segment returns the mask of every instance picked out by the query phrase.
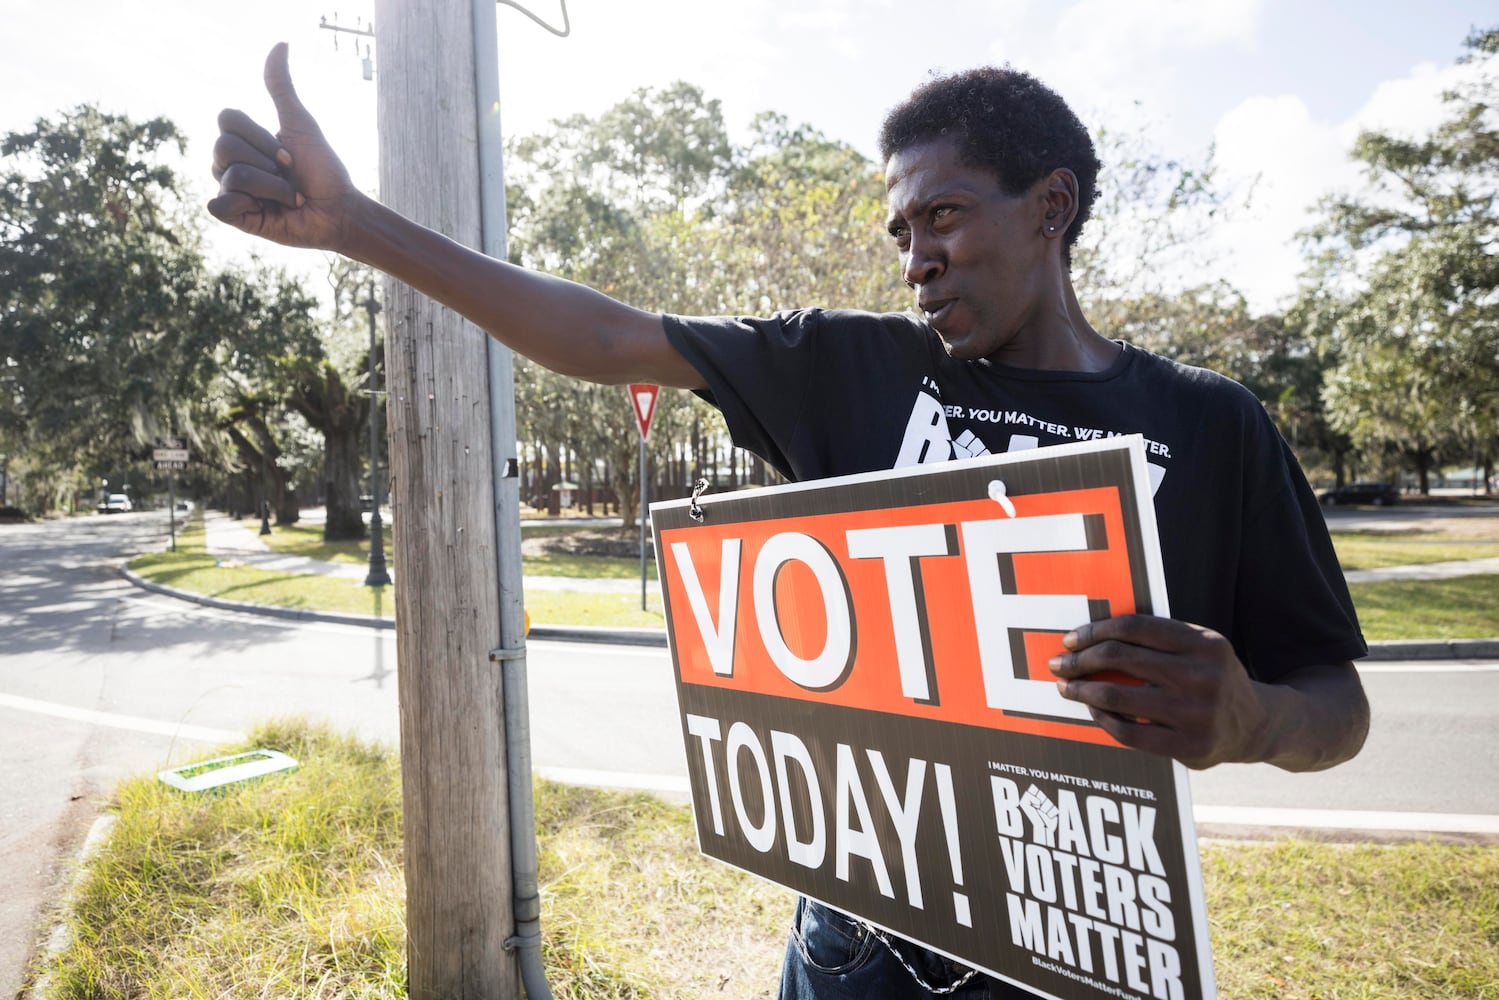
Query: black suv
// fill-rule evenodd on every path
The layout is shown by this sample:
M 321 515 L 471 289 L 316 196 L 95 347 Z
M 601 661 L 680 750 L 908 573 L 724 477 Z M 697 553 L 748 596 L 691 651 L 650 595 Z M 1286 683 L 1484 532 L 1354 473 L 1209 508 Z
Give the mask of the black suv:
M 1399 500 L 1400 490 L 1395 484 L 1369 481 L 1359 481 L 1326 491 L 1321 498 L 1321 502 L 1327 506 L 1342 504 L 1368 504 L 1376 506 L 1384 506 L 1396 504 Z

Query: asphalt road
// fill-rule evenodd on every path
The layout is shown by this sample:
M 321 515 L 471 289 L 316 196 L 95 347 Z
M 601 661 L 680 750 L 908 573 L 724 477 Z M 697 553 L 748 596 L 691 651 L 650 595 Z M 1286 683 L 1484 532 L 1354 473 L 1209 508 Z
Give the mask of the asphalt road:
M 13 995 L 48 901 L 92 820 L 120 777 L 159 770 L 272 716 L 300 713 L 393 745 L 398 742 L 395 645 L 392 632 L 211 610 L 138 590 L 119 577 L 116 566 L 126 555 L 162 547 L 166 515 L 138 513 L 0 528 L 0 828 L 0 855 L 6 858 L 5 892 L 0 892 L 0 997 Z M 1288 775 L 1265 766 L 1227 766 L 1193 776 L 1194 798 L 1199 808 L 1452 813 L 1495 819 L 1499 806 L 1499 663 L 1467 662 L 1449 664 L 1370 664 L 1363 672 L 1376 717 L 1369 744 L 1357 761 L 1315 775 Z M 669 658 L 663 649 L 534 641 L 529 646 L 531 718 L 536 769 L 549 776 L 677 792 L 685 787 L 685 765 Z
M 92 821 L 121 777 L 154 772 L 230 738 L 259 719 L 301 712 L 375 738 L 395 740 L 397 729 L 394 646 L 389 637 L 361 628 L 315 625 L 291 626 L 278 620 L 216 612 L 137 590 L 116 569 L 125 556 L 162 547 L 166 532 L 165 514 L 135 513 L 22 526 L 0 525 L 0 844 L 6 864 L 0 903 L 0 996 L 14 996 L 44 908 Z

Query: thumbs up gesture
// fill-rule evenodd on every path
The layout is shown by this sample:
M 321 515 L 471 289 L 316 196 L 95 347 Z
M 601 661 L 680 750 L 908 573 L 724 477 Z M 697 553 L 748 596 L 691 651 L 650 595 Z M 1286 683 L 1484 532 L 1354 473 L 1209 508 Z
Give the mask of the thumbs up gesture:
M 298 98 L 289 73 L 287 44 L 281 42 L 269 52 L 263 76 L 278 115 L 278 132 L 273 134 L 239 110 L 225 109 L 218 117 L 221 133 L 214 147 L 213 177 L 220 183 L 219 195 L 207 204 L 208 211 L 216 218 L 253 235 L 290 246 L 340 250 L 349 225 L 349 216 L 363 197 L 352 185 L 347 171 L 324 138 L 316 122 Z

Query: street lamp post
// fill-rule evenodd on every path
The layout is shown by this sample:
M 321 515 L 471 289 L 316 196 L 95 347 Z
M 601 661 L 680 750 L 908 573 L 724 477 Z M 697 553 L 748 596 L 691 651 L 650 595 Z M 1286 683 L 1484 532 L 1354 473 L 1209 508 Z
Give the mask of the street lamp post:
M 392 580 L 387 570 L 383 549 L 383 527 L 381 513 L 380 481 L 378 471 L 378 390 L 376 360 L 376 316 L 380 309 L 375 293 L 373 276 L 369 278 L 368 297 L 362 304 L 367 312 L 369 336 L 369 414 L 368 425 L 370 460 L 370 482 L 371 504 L 369 569 L 364 582 L 366 586 L 381 587 L 391 584 Z

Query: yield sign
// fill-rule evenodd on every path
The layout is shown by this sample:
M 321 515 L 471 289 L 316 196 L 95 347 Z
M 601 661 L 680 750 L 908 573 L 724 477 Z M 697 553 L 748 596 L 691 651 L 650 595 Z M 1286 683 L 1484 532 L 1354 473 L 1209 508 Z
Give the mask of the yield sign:
M 628 384 L 628 389 L 642 441 L 647 439 L 660 388 L 657 384 Z

